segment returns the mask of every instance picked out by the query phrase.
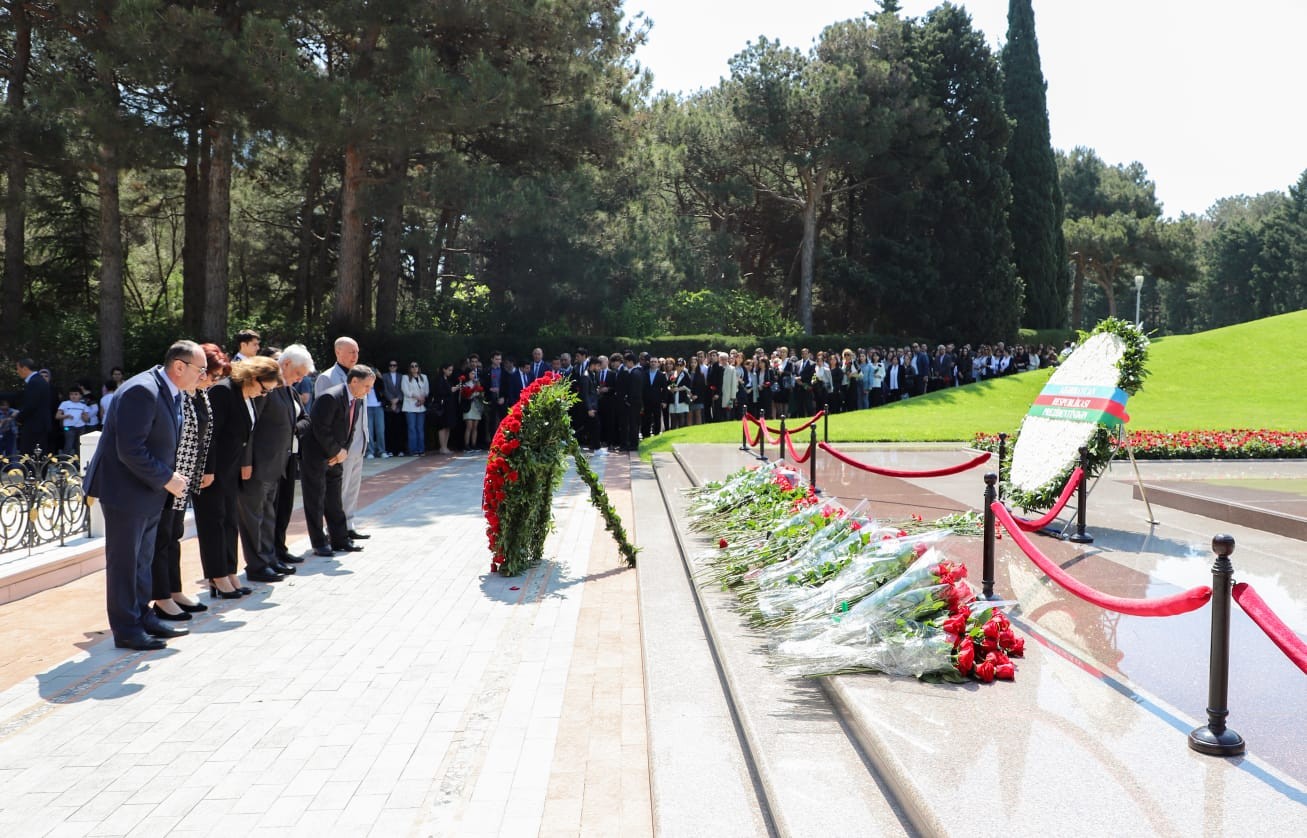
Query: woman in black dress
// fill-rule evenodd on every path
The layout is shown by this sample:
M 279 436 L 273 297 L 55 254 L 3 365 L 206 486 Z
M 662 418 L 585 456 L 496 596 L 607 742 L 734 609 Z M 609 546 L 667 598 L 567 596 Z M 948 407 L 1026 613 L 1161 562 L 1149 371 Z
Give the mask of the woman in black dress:
M 431 408 L 434 413 L 439 445 L 438 454 L 450 454 L 454 453 L 448 446 L 451 431 L 460 426 L 462 422 L 459 403 L 459 383 L 452 363 L 446 363 L 441 366 L 438 374 L 431 383 Z

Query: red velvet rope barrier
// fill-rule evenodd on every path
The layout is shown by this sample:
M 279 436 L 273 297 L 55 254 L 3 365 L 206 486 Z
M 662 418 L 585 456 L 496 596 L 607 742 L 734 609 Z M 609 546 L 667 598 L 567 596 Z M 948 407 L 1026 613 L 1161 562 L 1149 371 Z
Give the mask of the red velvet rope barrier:
M 988 461 L 992 456 L 990 452 L 985 452 L 970 461 L 960 465 L 937 469 L 920 471 L 912 471 L 883 468 L 870 465 L 851 458 L 823 442 L 818 444 L 820 448 L 842 462 L 846 464 L 865 471 L 884 476 L 907 478 L 923 478 L 952 475 L 974 468 Z
M 758 445 L 764 431 L 762 425 L 758 422 L 756 418 L 746 413 L 742 420 L 742 431 L 748 446 L 751 447 Z M 757 436 L 749 436 L 749 426 L 751 422 L 759 427 Z
M 1021 518 L 1014 515 L 1012 517 L 1015 524 L 1022 529 L 1029 532 L 1040 530 L 1053 522 L 1064 508 L 1083 477 L 1083 471 L 1078 466 L 1073 472 L 1059 497 L 1051 510 L 1039 518 L 1031 520 Z
M 760 429 L 760 434 L 764 428 L 768 433 L 768 441 L 772 444 L 779 444 L 781 440 L 780 438 L 779 431 L 774 430 L 766 426 L 762 420 L 757 417 L 751 416 L 753 414 L 745 413 L 745 421 L 751 422 Z M 757 442 L 750 442 L 751 445 Z
M 787 447 L 791 457 L 797 464 L 802 464 L 812 457 L 814 450 L 810 445 L 806 454 L 802 457 L 800 457 L 793 445 L 792 439 L 792 435 L 787 432 L 784 438 L 784 442 Z
M 806 422 L 800 425 L 785 429 L 792 434 L 806 430 L 814 424 L 826 414 L 826 410 L 822 410 L 812 417 Z M 779 429 L 768 427 L 769 431 L 774 434 L 779 434 Z
M 1233 598 L 1281 651 L 1301 670 L 1307 675 L 1307 646 L 1267 605 L 1248 583 L 1237 583 L 1233 589 Z
M 1105 594 L 1092 588 L 1076 579 L 1039 551 L 1015 522 L 1010 513 L 1003 504 L 996 502 L 990 505 L 997 519 L 1009 533 L 1013 540 L 1033 563 L 1046 575 L 1075 596 L 1106 609 L 1133 616 L 1154 617 L 1178 615 L 1199 609 L 1210 600 L 1213 591 L 1207 586 L 1201 586 L 1167 597 L 1152 599 L 1140 599 L 1126 598 Z

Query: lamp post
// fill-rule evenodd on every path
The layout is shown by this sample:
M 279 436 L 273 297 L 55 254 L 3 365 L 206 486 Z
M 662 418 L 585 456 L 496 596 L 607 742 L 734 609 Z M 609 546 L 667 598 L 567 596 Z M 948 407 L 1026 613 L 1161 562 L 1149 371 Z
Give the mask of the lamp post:
M 1141 293 L 1144 282 L 1144 275 L 1134 275 L 1134 281 L 1136 292 L 1136 325 L 1141 327 L 1140 310 Z

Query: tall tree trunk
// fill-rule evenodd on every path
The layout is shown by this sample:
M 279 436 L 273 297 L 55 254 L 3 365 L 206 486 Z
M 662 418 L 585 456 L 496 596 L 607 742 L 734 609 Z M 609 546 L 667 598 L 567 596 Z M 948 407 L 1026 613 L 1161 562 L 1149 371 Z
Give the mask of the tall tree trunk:
M 229 253 L 230 241 L 230 196 L 233 144 L 232 131 L 229 125 L 218 123 L 210 126 L 212 155 L 208 183 L 208 203 L 205 263 L 204 306 L 199 333 L 203 340 L 209 340 L 223 345 L 227 341 Z
M 308 165 L 304 198 L 300 208 L 298 258 L 295 291 L 293 302 L 292 321 L 300 324 L 308 322 L 308 303 L 313 272 L 312 270 L 316 233 L 314 225 L 315 212 L 322 184 L 323 148 L 315 148 Z
M 407 170 L 407 152 L 401 148 L 391 154 L 387 199 L 378 260 L 378 271 L 376 305 L 376 329 L 389 331 L 396 324 L 397 314 L 401 248 L 403 235 L 404 192 Z
M 1082 324 L 1084 303 L 1084 268 L 1079 259 L 1077 259 L 1074 271 L 1071 302 L 1071 328 L 1076 329 L 1084 328 Z
M 115 149 L 109 142 L 100 146 L 98 172 L 100 260 L 99 277 L 100 360 L 102 376 L 107 379 L 112 368 L 123 366 L 124 340 L 124 254 L 121 230 L 119 187 L 119 166 Z
M 9 3 L 11 24 L 14 28 L 13 51 L 7 85 L 6 108 L 12 123 L 7 141 L 8 145 L 7 188 L 5 199 L 5 269 L 0 304 L 0 332 L 9 335 L 15 334 L 23 316 L 23 306 L 26 287 L 25 264 L 25 214 L 26 160 L 23 145 L 22 128 L 26 82 L 31 53 L 31 25 L 22 2 Z
M 814 329 L 813 316 L 813 283 L 818 205 L 822 195 L 822 185 L 824 178 L 820 173 L 804 178 L 806 192 L 803 207 L 803 236 L 801 250 L 800 281 L 798 305 L 798 317 L 805 334 L 812 334 Z
M 184 182 L 183 237 L 182 264 L 183 285 L 182 294 L 183 306 L 182 327 L 185 334 L 195 336 L 202 334 L 206 276 L 205 269 L 208 199 L 208 181 L 210 169 L 208 134 L 203 127 L 201 117 L 197 114 L 188 119 Z
M 365 257 L 366 239 L 362 208 L 362 193 L 367 164 L 364 152 L 359 144 L 351 143 L 346 146 L 341 191 L 341 242 L 338 262 L 336 294 L 332 325 L 335 334 L 342 334 L 357 330 L 361 323 L 363 279 L 362 272 Z

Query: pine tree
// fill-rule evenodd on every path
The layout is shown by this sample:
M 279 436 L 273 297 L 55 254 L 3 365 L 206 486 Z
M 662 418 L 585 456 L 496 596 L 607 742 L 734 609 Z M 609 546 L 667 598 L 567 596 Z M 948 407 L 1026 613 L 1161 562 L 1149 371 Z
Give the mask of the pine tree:
M 1056 328 L 1065 325 L 1068 287 L 1065 244 L 1062 233 L 1063 207 L 1054 154 L 1051 147 L 1046 96 L 1046 85 L 1041 68 L 1031 0 L 1009 0 L 1007 41 L 1002 52 L 1006 113 L 1015 122 L 1006 161 L 1012 184 L 1012 205 L 1009 221 L 1017 271 L 1026 284 L 1026 325 L 1035 328 Z

